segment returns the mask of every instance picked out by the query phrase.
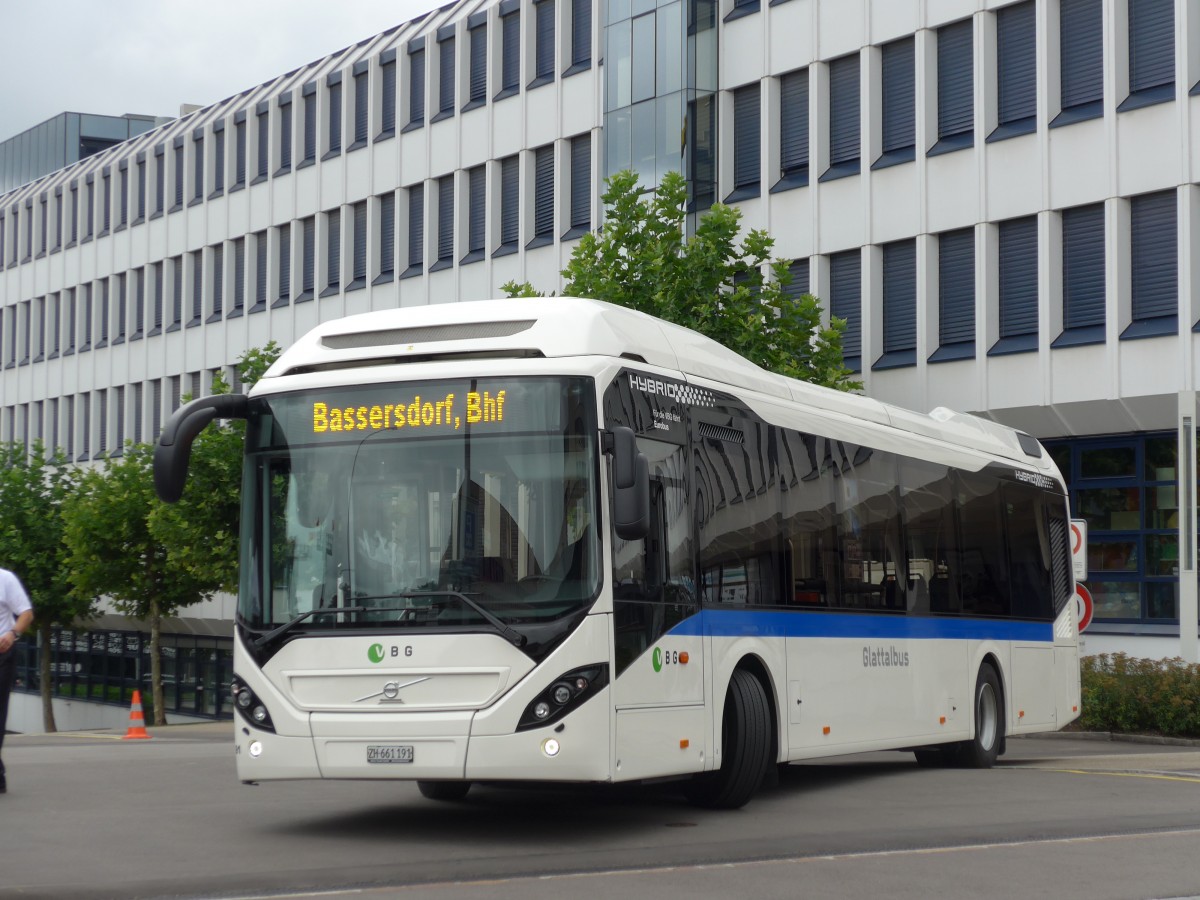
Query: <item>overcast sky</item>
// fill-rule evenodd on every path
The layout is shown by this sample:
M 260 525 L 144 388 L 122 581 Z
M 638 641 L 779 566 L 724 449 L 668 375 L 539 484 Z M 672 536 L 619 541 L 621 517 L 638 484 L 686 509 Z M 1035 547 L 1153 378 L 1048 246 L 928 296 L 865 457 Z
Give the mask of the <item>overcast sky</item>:
M 177 117 L 181 103 L 210 104 L 381 32 L 442 4 L 433 0 L 126 0 L 0 0 L 0 18 L 5 39 L 4 77 L 0 79 L 0 141 L 64 111 L 119 115 L 127 113 Z

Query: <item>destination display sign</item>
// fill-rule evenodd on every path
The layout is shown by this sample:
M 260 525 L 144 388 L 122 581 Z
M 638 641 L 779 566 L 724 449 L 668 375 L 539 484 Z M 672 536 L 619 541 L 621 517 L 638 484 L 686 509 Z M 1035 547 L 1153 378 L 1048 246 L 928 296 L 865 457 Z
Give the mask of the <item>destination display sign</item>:
M 312 400 L 312 429 L 314 434 L 359 431 L 387 431 L 405 428 L 416 429 L 450 426 L 457 431 L 464 423 L 473 424 L 503 423 L 507 389 L 495 391 L 467 391 L 461 399 L 451 391 L 439 399 L 425 399 L 417 392 L 409 402 L 376 403 L 371 405 L 332 406 L 323 399 Z
M 511 378 L 465 379 L 329 388 L 263 398 L 273 420 L 273 445 L 366 439 L 374 436 L 411 437 L 475 433 L 562 432 L 568 418 L 569 398 L 590 392 L 581 379 L 515 377 Z

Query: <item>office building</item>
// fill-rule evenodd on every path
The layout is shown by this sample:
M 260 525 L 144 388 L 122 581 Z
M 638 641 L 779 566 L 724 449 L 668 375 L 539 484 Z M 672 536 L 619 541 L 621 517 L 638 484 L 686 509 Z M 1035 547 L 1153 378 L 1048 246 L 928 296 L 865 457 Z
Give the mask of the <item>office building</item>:
M 768 228 L 797 282 L 847 322 L 845 352 L 871 396 L 921 410 L 943 405 L 993 418 L 1043 439 L 1067 475 L 1075 514 L 1090 523 L 1089 578 L 1097 609 L 1084 649 L 1171 657 L 1196 645 L 1196 336 L 1200 315 L 1200 9 L 1185 0 L 680 0 L 658 4 L 637 0 L 464 0 L 192 113 L 0 196 L 0 439 L 52 442 L 83 463 L 117 452 L 126 440 L 152 441 L 183 393 L 200 394 L 249 347 L 289 342 L 321 320 L 375 309 L 494 296 L 511 279 L 554 291 L 578 236 L 598 225 L 604 176 L 631 166 L 651 185 L 673 168 L 689 178 L 693 216 L 717 200 L 739 205 L 747 226 Z

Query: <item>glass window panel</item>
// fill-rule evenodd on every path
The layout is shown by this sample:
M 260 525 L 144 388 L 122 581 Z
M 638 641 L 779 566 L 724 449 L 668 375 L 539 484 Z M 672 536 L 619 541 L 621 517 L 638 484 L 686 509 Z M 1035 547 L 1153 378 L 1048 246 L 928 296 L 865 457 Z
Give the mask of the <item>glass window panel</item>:
M 1138 540 L 1099 540 L 1089 538 L 1087 549 L 1088 567 L 1089 573 L 1111 572 L 1123 572 L 1136 573 L 1138 569 Z
M 1139 583 L 1126 581 L 1110 581 L 1091 579 L 1088 583 L 1094 602 L 1094 617 L 1099 618 L 1112 618 L 1135 619 L 1140 617 L 1140 598 Z
M 944 613 L 961 611 L 958 586 L 959 575 L 957 538 L 954 520 L 953 482 L 947 466 L 902 457 L 900 461 L 899 482 L 905 522 L 904 532 L 908 583 L 908 610 L 917 613 Z
M 1178 577 L 1179 571 L 1178 535 L 1145 535 L 1145 575 L 1151 577 Z
M 1176 475 L 1177 441 L 1174 436 L 1165 437 L 1149 438 L 1145 441 L 1145 473 L 1144 477 L 1148 481 L 1175 481 Z
M 655 93 L 655 14 L 639 16 L 632 21 L 632 102 L 636 103 L 653 97 Z
M 1136 477 L 1135 455 L 1135 448 L 1131 446 L 1084 449 L 1080 451 L 1080 478 L 1103 478 Z
M 784 531 L 787 547 L 792 559 L 792 591 L 784 596 L 784 602 L 801 606 L 837 606 L 840 602 L 840 569 L 833 490 L 835 481 L 832 476 L 821 478 L 817 459 L 818 437 L 780 429 L 779 438 L 787 465 L 780 477 L 788 476 L 788 490 L 783 499 Z M 708 473 L 698 469 L 698 477 L 707 482 Z
M 608 46 L 605 62 L 608 82 L 607 86 L 608 110 L 630 106 L 632 93 L 632 63 L 631 59 L 632 45 L 632 22 L 625 21 L 608 28 Z
M 780 568 L 777 557 L 778 542 L 771 537 L 778 529 L 780 493 L 768 488 L 768 482 L 777 475 L 777 433 L 774 427 L 733 419 L 733 427 L 745 437 L 743 442 L 728 441 L 715 436 L 706 436 L 696 449 L 699 502 L 704 510 L 699 530 L 698 562 L 701 569 L 703 594 L 710 602 L 775 605 L 780 602 L 777 579 Z M 720 510 L 737 507 L 737 516 L 719 515 Z M 765 464 L 769 457 L 771 469 L 768 473 Z
M 1004 616 L 1009 614 L 1009 599 L 1006 583 L 1006 566 L 1003 544 L 994 538 L 1002 529 L 1000 486 L 993 478 L 962 472 L 958 477 L 957 504 L 959 510 L 961 583 L 964 612 L 979 614 Z
M 1070 445 L 1061 445 L 1047 448 L 1050 456 L 1061 472 L 1063 477 L 1068 484 L 1072 481 L 1072 469 L 1071 462 L 1072 454 Z
M 609 175 L 630 167 L 631 163 L 631 110 L 626 108 L 613 113 L 609 113 L 606 117 L 605 131 L 607 147 L 606 160 Z
M 695 91 L 714 91 L 718 90 L 717 39 L 718 30 L 714 27 L 704 28 L 697 24 L 695 34 L 689 34 L 688 42 L 689 48 L 689 72 L 693 74 Z M 697 10 L 704 9 L 704 4 L 697 4 Z M 712 6 L 706 7 L 711 10 Z
M 683 94 L 680 92 L 667 97 L 660 96 L 657 100 L 657 175 L 656 184 L 661 183 L 663 177 L 670 171 L 682 172 L 684 168 L 682 139 L 684 122 L 683 117 Z
M 1179 586 L 1177 582 L 1170 583 L 1159 582 L 1146 584 L 1147 618 L 1154 619 L 1178 619 Z
M 1140 491 L 1136 488 L 1102 488 L 1076 491 L 1077 514 L 1088 522 L 1089 529 L 1101 531 L 1113 531 L 1136 530 L 1140 527 L 1139 513 L 1140 507 Z
M 653 183 L 656 169 L 655 160 L 655 102 L 651 100 L 637 105 L 632 108 L 631 136 L 632 140 L 632 167 L 638 175 L 640 183 L 644 187 Z
M 829 473 L 834 468 L 840 469 L 841 475 L 835 487 L 838 514 L 843 584 L 842 604 L 847 607 L 904 610 L 907 605 L 903 566 L 901 560 L 899 507 L 896 486 L 896 458 L 893 454 L 826 440 L 821 468 Z
M 1054 609 L 1051 584 L 1051 550 L 1045 505 L 1045 495 L 1042 490 L 1024 484 L 1007 484 L 1003 491 L 1006 525 L 1005 532 L 1008 536 L 1008 563 L 1006 578 L 1011 598 L 1011 612 L 1015 617 L 1054 619 Z
M 610 25 L 619 22 L 626 20 L 630 17 L 631 12 L 631 4 L 630 0 L 610 0 L 607 5 L 608 7 L 608 21 Z
M 674 2 L 669 5 L 661 7 L 657 14 L 657 95 L 662 96 L 682 89 L 683 85 L 682 57 L 683 43 L 682 6 L 681 2 Z
M 1145 527 L 1149 529 L 1176 529 L 1178 525 L 1178 512 L 1177 489 L 1175 484 L 1169 485 L 1147 486 L 1145 495 L 1146 499 L 1146 520 Z

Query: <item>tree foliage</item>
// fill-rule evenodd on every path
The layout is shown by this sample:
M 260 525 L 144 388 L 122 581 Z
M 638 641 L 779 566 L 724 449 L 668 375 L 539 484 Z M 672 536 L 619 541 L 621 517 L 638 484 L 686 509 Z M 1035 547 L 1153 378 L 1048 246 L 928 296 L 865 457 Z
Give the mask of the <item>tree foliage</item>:
M 22 444 L 0 445 L 0 563 L 17 573 L 28 592 L 35 611 L 35 626 L 43 647 L 49 648 L 52 627 L 57 625 L 66 626 L 92 617 L 95 605 L 93 598 L 73 596 L 67 576 L 66 549 L 63 540 L 62 504 L 75 488 L 78 473 L 60 452 L 48 458 L 41 442 L 35 442 L 28 454 Z M 48 733 L 56 730 L 53 713 L 50 653 L 41 653 L 40 658 L 40 685 L 44 728 Z
M 238 531 L 244 422 L 214 422 L 195 439 L 191 452 L 188 485 L 179 504 L 165 505 L 155 495 L 152 477 L 152 447 L 144 444 L 126 446 L 123 455 L 83 474 L 77 489 L 64 505 L 64 536 L 73 595 L 79 599 L 107 596 L 119 612 L 150 623 L 154 724 L 165 724 L 161 667 L 161 620 L 220 591 L 235 591 L 237 585 Z M 243 383 L 254 384 L 279 354 L 278 347 L 272 342 L 263 348 L 249 350 L 238 363 Z M 228 393 L 230 387 L 219 374 L 214 378 L 213 393 Z
M 209 592 L 236 592 L 238 585 L 238 540 L 241 504 L 241 474 L 245 429 L 243 420 L 213 422 L 199 434 L 193 443 L 186 488 L 177 504 L 157 504 L 150 514 L 150 528 L 153 535 L 167 547 L 171 564 L 186 572 Z M 238 362 L 239 374 L 243 384 L 250 388 L 279 356 L 279 346 L 273 341 L 263 347 L 249 349 Z M 211 394 L 229 394 L 230 387 L 218 372 L 212 383 Z
M 150 623 L 154 724 L 165 724 L 161 672 L 161 620 L 204 598 L 212 588 L 169 559 L 168 547 L 151 532 L 150 518 L 155 507 L 161 504 L 154 493 L 152 478 L 152 449 L 146 444 L 127 446 L 123 456 L 84 473 L 77 491 L 64 503 L 65 537 L 72 591 L 78 599 L 107 596 L 118 611 Z
M 633 171 L 623 171 L 610 178 L 604 195 L 605 219 L 599 231 L 583 235 L 563 273 L 565 280 L 564 295 L 599 299 L 644 312 L 704 334 L 765 369 L 805 381 L 846 390 L 862 388 L 844 365 L 841 340 L 845 322 L 834 317 L 828 326 L 822 325 L 820 303 L 813 295 L 790 296 L 786 289 L 792 283 L 787 261 L 771 259 L 774 241 L 764 230 L 750 229 L 740 241 L 741 214 L 739 209 L 717 203 L 701 217 L 693 235 L 685 236 L 687 185 L 680 173 L 668 173 L 655 192 L 644 194 Z M 502 287 L 512 296 L 533 296 L 538 293 L 532 285 L 511 282 Z

